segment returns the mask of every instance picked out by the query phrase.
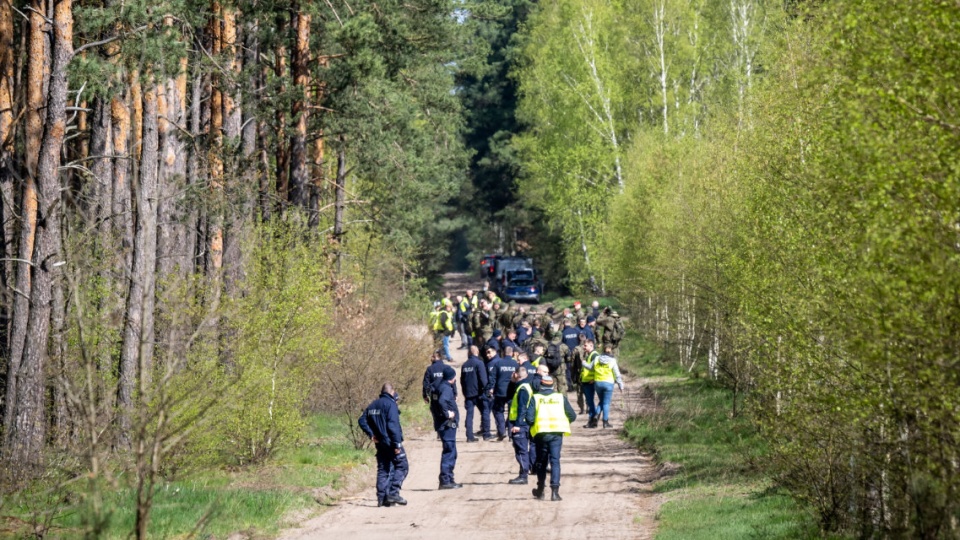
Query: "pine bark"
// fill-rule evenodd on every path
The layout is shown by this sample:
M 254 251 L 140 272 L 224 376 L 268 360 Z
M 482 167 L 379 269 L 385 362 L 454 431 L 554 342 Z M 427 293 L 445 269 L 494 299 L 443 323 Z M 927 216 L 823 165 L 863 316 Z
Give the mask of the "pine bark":
M 25 162 L 26 173 L 19 203 L 21 219 L 14 306 L 7 371 L 4 425 L 5 442 L 8 449 L 12 443 L 14 415 L 14 406 L 17 402 L 19 374 L 25 345 L 30 314 L 33 277 L 34 272 L 32 263 L 34 254 L 37 219 L 37 182 L 38 164 L 43 133 L 43 113 L 45 102 L 44 86 L 49 70 L 50 58 L 46 40 L 45 25 L 46 8 L 42 0 L 33 0 L 30 11 L 27 59 L 26 101 Z
M 14 265 L 12 260 L 15 256 L 16 244 L 15 234 L 16 216 L 14 201 L 15 197 L 14 150 L 14 77 L 15 61 L 13 52 L 14 36 L 14 24 L 12 4 L 0 1 L 0 245 L 0 253 L 5 260 L 0 267 L 0 288 L 2 288 L 3 301 L 0 310 L 0 357 L 9 357 L 10 348 L 9 337 L 13 302 L 10 293 L 14 284 Z M 0 403 L 0 411 L 5 411 L 6 407 Z
M 16 400 L 13 404 L 14 420 L 10 434 L 9 456 L 13 462 L 29 468 L 40 464 L 46 428 L 46 417 L 44 407 L 44 372 L 48 354 L 48 342 L 53 289 L 60 273 L 61 235 L 61 194 L 59 176 L 60 158 L 66 126 L 67 80 L 67 67 L 73 56 L 73 21 L 71 0 L 55 0 L 53 14 L 53 46 L 45 125 L 37 170 L 38 221 L 34 255 L 35 270 L 31 292 L 31 308 L 27 329 L 27 335 L 18 376 Z
M 291 138 L 290 204 L 305 210 L 309 207 L 309 168 L 306 143 L 308 114 L 307 101 L 309 94 L 309 67 L 310 15 L 304 12 L 300 4 L 295 4 L 293 24 L 295 35 L 292 59 L 292 69 L 296 94 L 291 111 L 295 126 Z

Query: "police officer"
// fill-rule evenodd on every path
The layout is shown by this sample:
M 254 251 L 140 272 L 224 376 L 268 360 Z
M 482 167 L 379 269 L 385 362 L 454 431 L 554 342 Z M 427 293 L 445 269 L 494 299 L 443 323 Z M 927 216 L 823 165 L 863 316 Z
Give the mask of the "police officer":
M 494 371 L 494 364 L 498 363 L 500 359 L 495 350 L 486 348 L 482 354 L 485 356 L 484 367 L 487 373 L 487 382 L 479 399 L 480 405 L 480 430 L 477 434 L 482 436 L 484 441 L 489 441 L 494 438 L 491 433 L 491 416 L 493 408 L 493 393 L 492 389 L 494 384 L 492 378 Z
M 491 337 L 487 340 L 485 344 L 485 348 L 494 350 L 499 357 L 502 353 L 502 334 L 501 330 L 497 329 L 492 331 Z
M 470 345 L 470 337 L 468 333 L 469 320 L 472 308 L 470 304 L 469 298 L 464 297 L 457 295 L 457 309 L 455 318 L 457 323 L 457 328 L 461 339 L 461 343 L 458 349 L 468 349 Z
M 537 454 L 535 466 L 535 472 L 537 476 L 537 487 L 531 491 L 536 499 L 543 500 L 547 465 L 551 470 L 551 501 L 560 501 L 559 489 L 561 476 L 560 459 L 563 437 L 570 434 L 570 425 L 576 418 L 576 414 L 564 394 L 553 390 L 553 380 L 550 376 L 542 377 L 540 390 L 534 396 L 532 406 L 527 409 L 527 421 L 531 425 L 530 433 L 533 438 Z
M 522 350 L 520 344 L 516 342 L 517 334 L 516 329 L 510 328 L 506 330 L 506 337 L 502 339 L 500 346 L 501 347 L 501 351 L 505 351 L 507 347 L 511 347 L 513 351 L 518 352 Z
M 465 416 L 465 428 L 467 442 L 477 442 L 476 435 L 473 430 L 474 410 L 479 408 L 481 417 L 481 434 L 490 435 L 489 416 L 489 410 L 485 416 L 484 411 L 487 407 L 487 402 L 481 398 L 488 381 L 487 368 L 479 357 L 478 347 L 470 346 L 468 358 L 461 368 L 460 384 L 464 400 Z
M 530 458 L 530 450 L 531 444 L 529 426 L 527 422 L 527 409 L 533 400 L 533 390 L 531 384 L 532 375 L 528 375 L 527 369 L 521 366 L 512 376 L 516 389 L 511 400 L 508 416 L 511 436 L 516 459 L 520 468 L 519 475 L 507 483 L 517 485 L 524 485 L 528 483 L 528 475 L 531 467 Z
M 431 355 L 431 364 L 426 368 L 422 383 L 422 395 L 423 399 L 426 403 L 430 403 L 434 383 L 442 377 L 444 366 L 442 359 L 441 352 L 438 350 Z
M 442 444 L 442 450 L 440 462 L 439 489 L 456 489 L 463 486 L 454 480 L 454 470 L 457 458 L 456 439 L 457 426 L 459 421 L 459 412 L 456 400 L 456 372 L 451 366 L 444 366 L 441 379 L 435 382 L 433 389 L 433 398 L 431 402 L 431 410 L 434 422 L 434 427 Z
M 358 424 L 360 428 L 373 442 L 376 448 L 377 476 L 376 487 L 378 506 L 406 505 L 407 501 L 399 495 L 402 484 L 408 473 L 409 467 L 407 458 L 403 445 L 403 436 L 400 420 L 400 413 L 397 403 L 398 397 L 390 383 L 384 383 L 379 398 L 373 401 L 359 417 Z
M 492 408 L 497 430 L 497 440 L 502 441 L 506 436 L 506 407 L 509 402 L 509 389 L 512 376 L 519 366 L 513 358 L 503 357 L 494 360 L 488 363 L 488 395 L 493 398 Z

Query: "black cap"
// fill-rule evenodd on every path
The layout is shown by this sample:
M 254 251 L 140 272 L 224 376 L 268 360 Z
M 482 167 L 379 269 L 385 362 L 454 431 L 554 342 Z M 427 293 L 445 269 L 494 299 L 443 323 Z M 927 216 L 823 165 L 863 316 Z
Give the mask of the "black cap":
M 442 373 L 444 381 L 450 381 L 456 378 L 456 372 L 453 368 L 449 366 L 445 366 Z

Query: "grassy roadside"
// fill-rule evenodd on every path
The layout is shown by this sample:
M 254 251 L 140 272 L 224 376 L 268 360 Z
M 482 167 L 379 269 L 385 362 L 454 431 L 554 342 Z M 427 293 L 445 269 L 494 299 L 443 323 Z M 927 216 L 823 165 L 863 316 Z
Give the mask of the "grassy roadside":
M 321 510 L 319 505 L 341 488 L 348 474 L 358 467 L 372 463 L 372 451 L 353 449 L 344 420 L 330 415 L 314 415 L 308 419 L 308 427 L 301 445 L 277 456 L 267 464 L 232 471 L 220 469 L 199 471 L 179 479 L 161 484 L 156 494 L 149 525 L 149 536 L 155 538 L 225 538 L 239 531 L 245 537 L 269 537 L 299 520 Z M 48 529 L 43 535 L 48 538 L 74 538 L 85 529 L 82 501 L 85 495 L 76 488 L 38 490 L 22 493 L 0 506 L 0 537 L 32 537 L 36 521 L 45 522 Z M 121 486 L 105 492 L 103 505 L 113 510 L 99 538 L 128 538 L 135 527 L 135 493 L 131 489 Z M 404 407 L 405 429 L 422 424 L 426 409 L 417 399 Z
M 664 494 L 667 500 L 659 511 L 657 540 L 715 540 L 753 538 L 774 539 L 794 539 L 819 538 L 819 533 L 812 515 L 786 493 L 776 489 L 754 464 L 764 451 L 764 444 L 745 417 L 731 418 L 731 392 L 709 381 L 679 369 L 672 363 L 665 363 L 657 349 L 634 334 L 622 354 L 624 366 L 637 376 L 658 379 L 653 391 L 659 406 L 656 410 L 630 419 L 624 427 L 625 436 L 645 451 L 655 453 L 659 462 L 677 471 L 656 483 L 654 491 Z

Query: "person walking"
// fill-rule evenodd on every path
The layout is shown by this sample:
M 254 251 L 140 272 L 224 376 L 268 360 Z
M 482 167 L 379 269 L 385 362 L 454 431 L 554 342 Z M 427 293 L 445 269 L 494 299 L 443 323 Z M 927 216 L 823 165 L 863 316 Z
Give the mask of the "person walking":
M 473 344 L 469 350 L 467 361 L 461 367 L 460 385 L 464 400 L 466 441 L 474 443 L 478 440 L 473 430 L 475 409 L 479 409 L 481 416 L 481 433 L 486 433 L 489 437 L 489 412 L 486 416 L 486 427 L 483 426 L 483 412 L 486 406 L 486 401 L 481 398 L 488 381 L 487 368 L 479 357 L 479 348 Z
M 453 361 L 449 346 L 451 336 L 453 336 L 455 330 L 454 311 L 453 303 L 447 303 L 444 307 L 440 315 L 440 327 L 442 348 L 445 360 L 449 362 Z
M 439 489 L 456 489 L 463 486 L 454 480 L 454 470 L 457 458 L 456 435 L 459 418 L 459 412 L 456 400 L 456 372 L 451 366 L 444 366 L 441 379 L 435 382 L 431 404 L 431 410 L 434 422 L 434 427 L 442 444 L 442 450 L 440 462 Z
M 531 426 L 530 433 L 533 438 L 536 451 L 535 472 L 537 476 L 537 487 L 532 490 L 533 496 L 539 500 L 543 500 L 547 468 L 549 464 L 551 476 L 550 482 L 551 492 L 551 501 L 560 501 L 559 489 L 561 484 L 561 469 L 560 462 L 563 437 L 570 434 L 572 422 L 576 419 L 576 415 L 565 394 L 553 391 L 554 379 L 548 375 L 541 379 L 539 391 L 534 396 L 532 406 L 527 409 L 527 422 Z
M 527 421 L 527 409 L 531 405 L 533 397 L 533 390 L 531 384 L 532 374 L 528 375 L 527 369 L 521 366 L 514 373 L 512 378 L 516 388 L 510 403 L 508 418 L 511 439 L 520 471 L 517 477 L 509 480 L 508 484 L 523 485 L 528 484 L 528 475 L 531 467 L 530 458 L 530 451 L 531 445 L 529 425 Z
M 403 437 L 398 404 L 398 396 L 389 382 L 382 386 L 380 396 L 369 405 L 358 419 L 358 426 L 374 443 L 376 451 L 377 473 L 376 489 L 377 497 L 377 506 L 406 505 L 407 501 L 399 494 L 409 470 L 409 465 L 403 445 Z
M 506 438 L 506 407 L 509 402 L 509 392 L 512 376 L 519 366 L 513 358 L 507 357 L 502 357 L 488 363 L 488 393 L 493 399 L 492 409 L 497 431 L 497 440 L 501 441 Z
M 457 309 L 455 314 L 455 318 L 457 325 L 457 329 L 460 335 L 461 343 L 458 349 L 468 349 L 471 344 L 470 340 L 469 329 L 470 318 L 472 307 L 469 298 L 457 295 Z
M 616 359 L 612 354 L 612 347 L 608 345 L 603 354 L 598 356 L 594 368 L 594 381 L 596 393 L 599 401 L 599 408 L 597 412 L 597 416 L 602 415 L 603 424 L 603 428 L 611 428 L 609 421 L 609 416 L 610 406 L 614 389 L 614 382 L 618 387 L 622 393 L 624 386 L 623 380 Z M 598 422 L 594 420 L 594 427 Z
M 586 428 L 596 428 L 598 419 L 597 407 L 595 400 L 595 373 L 594 369 L 596 361 L 599 356 L 598 352 L 594 350 L 595 344 L 592 340 L 585 340 L 583 345 L 585 353 L 585 357 L 582 361 L 581 368 L 580 382 L 586 403 L 589 419 Z

